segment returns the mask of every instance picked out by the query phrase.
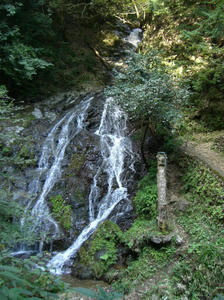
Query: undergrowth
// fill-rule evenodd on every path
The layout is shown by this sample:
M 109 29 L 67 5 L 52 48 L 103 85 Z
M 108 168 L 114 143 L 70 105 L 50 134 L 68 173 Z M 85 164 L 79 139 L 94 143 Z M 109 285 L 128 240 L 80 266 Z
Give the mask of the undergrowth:
M 79 254 L 79 260 L 78 264 L 83 266 L 85 268 L 89 268 L 93 272 L 93 276 L 98 279 L 102 277 L 102 276 L 111 266 L 115 264 L 118 258 L 118 250 L 117 246 L 119 242 L 122 238 L 122 233 L 118 225 L 108 220 L 99 226 L 97 230 L 93 235 L 91 239 L 86 246 L 81 247 Z M 75 262 L 74 267 L 75 268 L 77 267 Z
M 175 210 L 176 225 L 184 231 L 185 235 L 184 245 L 177 251 L 173 261 L 173 266 L 168 274 L 164 274 L 159 282 L 155 283 L 151 289 L 147 291 L 142 299 L 150 299 L 155 295 L 161 299 L 177 300 L 182 299 L 187 299 L 198 300 L 207 299 L 211 300 L 216 299 L 223 299 L 224 291 L 224 274 L 223 270 L 224 250 L 224 230 L 222 222 L 223 218 L 223 199 L 224 195 L 223 184 L 219 177 L 212 173 L 210 169 L 206 167 L 201 163 L 190 159 L 182 159 L 180 163 L 184 174 L 182 184 L 185 200 L 189 203 L 188 208 L 181 211 Z
M 210 217 L 215 221 L 216 220 L 223 221 L 224 217 L 224 184 L 222 180 L 216 175 L 211 172 L 209 168 L 204 166 L 203 164 L 196 161 L 191 161 L 193 162 L 188 163 L 186 173 L 183 179 L 184 189 L 185 193 L 190 192 L 193 196 L 197 197 L 197 200 L 204 206 L 204 210 L 208 215 Z
M 140 217 L 155 218 L 155 217 L 157 213 L 157 193 L 156 172 L 156 166 L 154 162 L 149 170 L 148 174 L 139 181 L 138 188 L 136 195 L 133 200 L 133 205 L 136 211 L 136 214 Z
M 10 257 L 10 255 L 2 253 L 0 256 L 0 300 L 15 300 L 36 299 L 34 300 L 43 299 L 58 299 L 58 293 L 65 291 L 65 288 L 67 288 L 66 284 L 58 278 L 54 277 L 48 272 L 43 271 L 36 267 L 36 262 L 31 259 L 25 259 L 23 260 L 15 258 Z

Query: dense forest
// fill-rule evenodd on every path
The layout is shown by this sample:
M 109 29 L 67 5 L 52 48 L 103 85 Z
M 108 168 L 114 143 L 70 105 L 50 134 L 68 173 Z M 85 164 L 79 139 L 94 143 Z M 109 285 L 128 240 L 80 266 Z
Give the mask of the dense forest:
M 60 279 L 36 266 L 45 266 L 50 256 L 49 251 L 20 259 L 11 255 L 19 244 L 34 245 L 34 241 L 41 241 L 34 231 L 28 236 L 20 227 L 26 215 L 27 221 L 23 227 L 32 228 L 33 222 L 29 209 L 24 209 L 23 196 L 16 197 L 13 188 L 22 185 L 22 180 L 17 184 L 16 177 L 36 167 L 40 148 L 36 150 L 35 139 L 37 144 L 43 141 L 35 137 L 37 123 L 30 111 L 32 106 L 41 103 L 55 110 L 55 118 L 52 113 L 48 119 L 57 120 L 59 113 L 68 108 L 59 102 L 45 104 L 46 99 L 62 93 L 75 92 L 76 97 L 102 93 L 106 97 L 113 97 L 114 105 L 118 105 L 126 114 L 128 125 L 131 129 L 133 142 L 140 145 L 141 165 L 132 194 L 133 216 L 128 226 L 123 228 L 110 220 L 102 222 L 91 238 L 79 250 L 78 257 L 73 263 L 75 276 L 83 279 L 88 278 L 107 281 L 110 285 L 108 293 L 101 289 L 97 293 L 83 288 L 79 291 L 96 299 L 186 299 L 192 300 L 207 299 L 224 299 L 223 249 L 224 191 L 224 34 L 224 0 L 121 0 L 1 0 L 0 11 L 0 188 L 0 299 L 53 299 L 66 292 L 70 295 L 75 291 Z M 170 222 L 161 230 L 157 225 L 157 201 L 156 154 L 159 150 L 168 154 L 168 190 Z M 71 214 L 72 204 L 58 194 L 54 194 L 49 199 L 52 214 L 63 229 L 68 240 L 77 233 L 72 232 Z M 72 187 L 72 173 L 82 173 L 88 146 L 83 151 L 81 143 L 76 148 L 77 153 L 71 155 L 70 174 L 65 178 Z M 141 28 L 142 40 L 134 50 L 126 49 L 125 37 L 133 28 Z M 80 123 L 89 104 L 77 111 Z M 94 98 L 92 115 L 97 115 L 100 106 Z M 83 203 L 84 195 L 79 190 L 76 195 Z M 46 128 L 53 125 L 46 122 Z M 63 247 L 58 243 L 59 251 Z

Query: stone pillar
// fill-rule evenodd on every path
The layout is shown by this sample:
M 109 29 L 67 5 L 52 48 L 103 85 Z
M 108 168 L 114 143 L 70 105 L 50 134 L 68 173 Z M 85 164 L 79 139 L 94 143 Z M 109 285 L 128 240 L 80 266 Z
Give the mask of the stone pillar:
M 158 216 L 157 221 L 158 219 L 158 225 L 159 229 L 163 232 L 166 229 L 167 225 L 167 204 L 168 206 L 167 199 L 167 186 L 166 173 L 167 157 L 165 153 L 163 152 L 158 152 L 157 157 L 157 179 L 158 199 Z

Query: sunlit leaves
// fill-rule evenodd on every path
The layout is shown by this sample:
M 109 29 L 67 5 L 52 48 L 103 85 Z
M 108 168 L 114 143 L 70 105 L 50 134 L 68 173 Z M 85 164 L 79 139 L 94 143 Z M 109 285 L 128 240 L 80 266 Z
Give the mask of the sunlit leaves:
M 170 77 L 154 52 L 151 52 L 146 55 L 134 54 L 128 62 L 128 66 L 122 73 L 116 72 L 114 81 L 114 85 L 106 89 L 106 94 L 114 97 L 115 101 L 129 114 L 130 119 L 135 120 L 149 121 L 154 124 L 158 123 L 169 124 L 178 118 L 178 110 L 188 98 L 189 92 L 183 88 L 179 88 L 175 82 Z

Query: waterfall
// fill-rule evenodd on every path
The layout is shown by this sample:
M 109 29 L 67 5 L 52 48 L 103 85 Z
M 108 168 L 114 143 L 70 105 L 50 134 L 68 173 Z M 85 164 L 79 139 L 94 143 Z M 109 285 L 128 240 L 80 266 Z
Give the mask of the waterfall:
M 55 274 L 61 274 L 66 272 L 71 260 L 82 245 L 94 232 L 100 223 L 109 218 L 115 221 L 132 208 L 128 196 L 127 187 L 132 175 L 135 171 L 134 166 L 135 161 L 131 142 L 127 135 L 126 116 L 118 107 L 114 105 L 112 98 L 107 98 L 105 102 L 103 110 L 98 128 L 95 132 L 95 137 L 99 137 L 100 145 L 101 162 L 96 168 L 96 172 L 92 182 L 88 200 L 89 224 L 85 227 L 77 238 L 68 249 L 55 255 L 48 263 L 47 267 Z M 47 197 L 61 176 L 61 166 L 65 153 L 66 148 L 69 144 L 83 129 L 88 130 L 85 123 L 87 116 L 87 112 L 93 97 L 89 97 L 84 99 L 72 110 L 66 113 L 53 127 L 50 131 L 43 144 L 41 153 L 35 178 L 29 183 L 29 193 L 33 196 L 25 208 L 25 212 L 31 209 L 31 215 L 34 221 L 30 231 L 34 232 L 42 235 L 38 250 L 41 252 L 46 238 L 50 236 L 52 241 L 61 237 L 61 233 L 60 228 L 52 216 L 47 203 Z M 134 29 L 126 40 L 135 47 L 140 43 L 140 35 L 141 29 Z M 21 221 L 21 228 L 25 228 L 26 216 Z M 102 177 L 104 180 L 105 185 L 102 189 Z M 22 248 L 19 252 L 27 249 Z
M 140 42 L 141 42 L 141 38 L 140 36 L 142 32 L 143 31 L 139 28 L 136 28 L 132 30 L 127 38 L 124 39 L 135 47 L 137 47 Z
M 64 157 L 65 150 L 71 139 L 78 135 L 85 126 L 85 120 L 90 103 L 93 97 L 91 97 L 86 99 L 76 106 L 74 110 L 69 112 L 53 126 L 43 144 L 42 149 L 41 156 L 39 160 L 37 172 L 38 176 L 29 184 L 29 193 L 37 196 L 39 189 L 40 191 L 42 177 L 45 176 L 45 180 L 41 189 L 41 193 L 37 199 L 35 204 L 31 210 L 31 215 L 35 218 L 31 230 L 40 233 L 41 231 L 44 235 L 42 238 L 42 242 L 40 242 L 39 249 L 40 253 L 42 251 L 43 243 L 48 233 L 52 234 L 53 239 L 60 236 L 60 230 L 58 224 L 51 215 L 47 204 L 46 197 L 53 188 L 55 184 L 61 176 L 61 163 Z M 31 200 L 28 204 L 25 210 L 26 212 L 31 206 L 33 201 Z M 26 220 L 24 217 L 21 221 L 21 228 Z
M 133 154 L 130 141 L 126 134 L 127 130 L 126 123 L 126 115 L 116 106 L 110 105 L 113 100 L 112 98 L 108 98 L 105 103 L 104 106 L 99 127 L 95 133 L 100 139 L 102 162 L 97 171 L 94 177 L 89 196 L 89 225 L 85 227 L 73 244 L 65 251 L 57 254 L 50 260 L 47 266 L 54 274 L 60 274 L 65 273 L 64 266 L 69 264 L 70 259 L 73 257 L 82 245 L 91 235 L 96 229 L 98 225 L 108 218 L 116 206 L 123 200 L 128 201 L 127 184 L 127 179 L 125 175 L 126 170 L 124 168 L 125 159 L 128 159 L 130 163 L 130 168 L 133 173 Z M 107 174 L 107 189 L 106 193 L 101 200 L 98 185 L 98 179 L 103 172 Z

